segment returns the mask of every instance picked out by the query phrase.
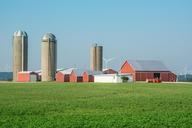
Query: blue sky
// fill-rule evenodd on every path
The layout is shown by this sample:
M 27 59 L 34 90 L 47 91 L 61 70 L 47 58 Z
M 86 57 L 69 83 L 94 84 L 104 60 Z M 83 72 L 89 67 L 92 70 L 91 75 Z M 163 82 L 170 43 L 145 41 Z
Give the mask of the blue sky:
M 161 60 L 173 71 L 180 72 L 184 70 L 184 68 L 192 69 L 192 61 L 191 57 L 192 53 L 192 0 L 13 0 L 0 0 L 0 7 L 0 71 L 12 71 L 12 36 L 14 32 L 19 29 L 26 31 L 29 37 L 29 70 L 36 70 L 40 69 L 40 45 L 42 36 L 48 32 L 54 33 L 58 41 L 58 68 L 76 67 L 85 68 L 89 68 L 89 49 L 93 42 L 104 46 L 104 57 L 107 58 L 116 57 L 108 66 L 119 70 L 121 65 L 126 59 Z

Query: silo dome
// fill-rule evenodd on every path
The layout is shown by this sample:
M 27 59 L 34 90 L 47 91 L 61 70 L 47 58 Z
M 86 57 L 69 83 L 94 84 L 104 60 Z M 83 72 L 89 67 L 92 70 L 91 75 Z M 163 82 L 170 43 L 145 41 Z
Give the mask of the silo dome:
M 46 33 L 43 37 L 42 40 L 44 41 L 48 40 L 52 41 L 56 41 L 56 38 L 54 34 L 50 33 Z
M 19 30 L 15 32 L 14 31 L 14 36 L 23 36 L 27 37 L 27 33 L 24 31 Z

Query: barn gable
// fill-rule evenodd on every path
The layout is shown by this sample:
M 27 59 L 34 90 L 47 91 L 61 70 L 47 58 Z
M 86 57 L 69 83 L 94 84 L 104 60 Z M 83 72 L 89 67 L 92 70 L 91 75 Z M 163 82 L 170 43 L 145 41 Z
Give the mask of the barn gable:
M 123 74 L 130 73 L 134 73 L 135 72 L 133 67 L 127 62 L 129 61 L 125 61 L 120 70 L 120 73 Z
M 69 74 L 67 75 L 71 74 L 74 69 L 75 68 L 69 68 L 59 71 L 60 72 L 63 74 Z

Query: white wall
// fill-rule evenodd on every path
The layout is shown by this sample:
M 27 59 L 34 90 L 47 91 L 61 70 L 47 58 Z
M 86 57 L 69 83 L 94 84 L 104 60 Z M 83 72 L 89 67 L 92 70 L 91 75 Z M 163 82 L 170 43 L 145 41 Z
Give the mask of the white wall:
M 121 76 L 119 76 L 116 74 L 103 74 L 99 75 L 94 75 L 94 82 L 99 83 L 122 83 Z

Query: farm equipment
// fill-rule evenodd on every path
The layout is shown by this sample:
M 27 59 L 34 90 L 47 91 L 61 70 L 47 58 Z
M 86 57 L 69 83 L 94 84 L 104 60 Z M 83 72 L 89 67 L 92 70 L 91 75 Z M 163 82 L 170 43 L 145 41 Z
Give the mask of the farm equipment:
M 162 82 L 159 78 L 155 78 L 153 79 L 146 79 L 146 82 L 149 83 L 161 83 Z

